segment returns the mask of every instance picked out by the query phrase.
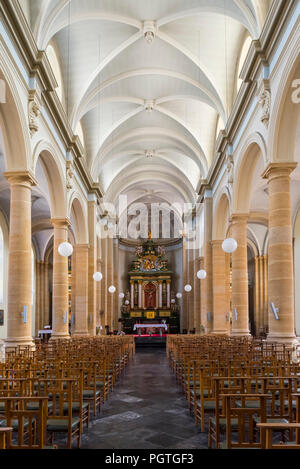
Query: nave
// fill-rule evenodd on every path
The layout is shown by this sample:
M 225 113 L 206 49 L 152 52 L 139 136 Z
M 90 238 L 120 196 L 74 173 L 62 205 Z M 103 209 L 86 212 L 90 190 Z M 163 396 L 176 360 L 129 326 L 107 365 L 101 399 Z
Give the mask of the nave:
M 103 407 L 100 418 L 91 424 L 91 428 L 82 436 L 82 449 L 207 449 L 207 434 L 201 434 L 189 412 L 187 402 L 181 389 L 176 383 L 176 379 L 169 366 L 165 349 L 150 347 L 148 348 L 136 349 L 135 357 L 117 385 L 110 399 Z
M 135 344 L 132 337 L 109 337 L 89 339 L 73 339 L 69 342 L 36 343 L 36 349 L 18 348 L 7 350 L 5 361 L 0 366 L 0 449 L 114 449 L 237 449 L 300 449 L 300 366 L 299 353 L 284 344 L 272 344 L 247 337 L 235 338 L 210 335 L 196 336 L 169 335 L 166 349 L 145 348 L 135 351 Z

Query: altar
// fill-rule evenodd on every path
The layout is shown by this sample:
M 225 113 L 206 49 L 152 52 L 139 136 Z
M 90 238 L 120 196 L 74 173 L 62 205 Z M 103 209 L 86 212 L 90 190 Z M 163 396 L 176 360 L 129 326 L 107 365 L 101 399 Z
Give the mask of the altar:
M 165 324 L 151 324 L 147 323 L 149 324 L 135 324 L 133 328 L 134 331 L 138 330 L 137 331 L 139 336 L 143 335 L 142 334 L 142 330 L 144 329 L 146 330 L 148 329 L 149 330 L 149 334 L 150 336 L 153 335 L 153 331 L 156 329 L 159 329 L 159 334 L 162 338 L 163 332 L 163 328 L 164 330 L 164 332 L 168 332 L 168 326 Z
M 166 253 L 165 247 L 155 244 L 151 237 L 151 233 L 149 233 L 149 239 L 142 244 L 136 247 L 135 257 L 129 266 L 128 272 L 129 282 L 129 288 L 124 299 L 124 303 L 121 311 L 124 331 L 127 333 L 133 333 L 137 330 L 141 335 L 140 329 L 145 328 L 150 330 L 155 327 L 159 330 L 159 336 L 165 331 L 172 333 L 179 333 L 179 310 L 175 293 L 172 289 L 172 279 L 173 273 L 169 266 L 169 262 Z

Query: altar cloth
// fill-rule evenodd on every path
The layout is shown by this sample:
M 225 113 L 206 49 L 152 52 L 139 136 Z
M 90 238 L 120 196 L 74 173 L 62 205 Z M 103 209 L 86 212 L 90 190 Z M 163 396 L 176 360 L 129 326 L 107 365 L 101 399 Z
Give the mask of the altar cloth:
M 135 324 L 133 328 L 134 331 L 138 329 L 139 328 L 164 328 L 167 332 L 168 328 L 167 324 Z

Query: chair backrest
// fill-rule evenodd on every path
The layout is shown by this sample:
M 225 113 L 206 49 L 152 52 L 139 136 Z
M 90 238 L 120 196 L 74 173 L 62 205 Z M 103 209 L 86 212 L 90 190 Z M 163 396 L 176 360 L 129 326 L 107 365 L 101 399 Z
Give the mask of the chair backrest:
M 226 394 L 219 396 L 223 399 L 225 407 L 226 431 L 226 445 L 227 449 L 238 448 L 261 448 L 261 441 L 257 442 L 254 441 L 254 417 L 258 417 L 262 423 L 266 421 L 266 409 L 267 395 L 261 394 L 244 394 L 240 395 L 236 394 Z M 255 402 L 255 406 L 249 405 L 250 400 Z
M 4 413 L 7 427 L 11 427 L 15 429 L 17 435 L 16 442 L 13 442 L 10 433 L 7 443 L 7 449 L 43 449 L 46 444 L 46 430 L 48 411 L 48 398 L 39 396 L 35 397 L 0 397 L 0 402 L 5 402 L 5 409 Z

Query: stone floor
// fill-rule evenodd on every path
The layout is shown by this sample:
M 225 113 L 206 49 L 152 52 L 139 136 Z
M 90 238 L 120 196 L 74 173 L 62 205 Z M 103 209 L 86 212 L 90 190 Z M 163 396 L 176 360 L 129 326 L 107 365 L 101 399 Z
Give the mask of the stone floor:
M 129 366 L 115 388 L 108 401 L 103 407 L 99 419 L 92 421 L 89 429 L 84 431 L 82 442 L 82 449 L 207 449 L 207 434 L 201 434 L 194 424 L 194 419 L 190 416 L 184 395 L 179 388 L 169 367 L 165 349 L 150 349 L 137 350 L 134 361 Z

